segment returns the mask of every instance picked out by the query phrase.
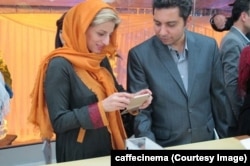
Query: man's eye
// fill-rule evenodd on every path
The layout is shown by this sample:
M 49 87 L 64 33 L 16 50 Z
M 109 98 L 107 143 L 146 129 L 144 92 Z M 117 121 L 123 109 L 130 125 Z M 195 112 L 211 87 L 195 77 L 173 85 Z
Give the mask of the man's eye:
M 173 23 L 168 24 L 169 27 L 173 27 L 177 24 Z

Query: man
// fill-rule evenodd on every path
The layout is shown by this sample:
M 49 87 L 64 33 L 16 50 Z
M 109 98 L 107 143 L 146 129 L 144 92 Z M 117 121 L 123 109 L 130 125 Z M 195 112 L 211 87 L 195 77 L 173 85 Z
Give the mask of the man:
M 237 82 L 238 78 L 238 63 L 240 54 L 243 48 L 249 43 L 249 39 L 245 35 L 250 32 L 250 13 L 249 8 L 250 4 L 250 0 L 236 0 L 234 3 L 232 11 L 232 15 L 233 25 L 230 29 L 229 31 L 223 38 L 220 45 L 221 58 L 223 67 L 224 77 L 225 86 L 228 97 L 229 98 L 231 107 L 234 113 L 235 118 L 238 119 L 239 111 L 243 101 L 239 94 L 238 86 Z
M 223 14 L 214 14 L 210 19 L 210 24 L 213 29 L 214 30 L 218 32 L 221 32 L 230 30 L 230 29 L 233 25 L 233 21 L 232 17 L 227 17 Z M 246 36 L 249 40 L 250 38 L 250 33 L 248 33 L 247 32 Z M 235 3 L 231 3 L 227 6 L 233 6 L 234 4 Z
M 214 129 L 216 129 L 218 134 L 221 138 L 229 136 L 229 132 L 234 125 L 235 121 L 224 91 L 223 85 L 222 69 L 218 47 L 214 39 L 195 33 L 188 31 L 186 26 L 190 20 L 190 15 L 192 8 L 192 0 L 153 0 L 153 16 L 155 35 L 146 41 L 131 49 L 128 56 L 128 70 L 127 87 L 129 91 L 133 92 L 143 88 L 148 88 L 152 91 L 153 99 L 152 103 L 147 109 L 143 109 L 135 118 L 134 125 L 135 137 L 145 136 L 151 139 L 160 145 L 164 147 L 202 141 L 211 140 L 215 138 L 215 134 Z

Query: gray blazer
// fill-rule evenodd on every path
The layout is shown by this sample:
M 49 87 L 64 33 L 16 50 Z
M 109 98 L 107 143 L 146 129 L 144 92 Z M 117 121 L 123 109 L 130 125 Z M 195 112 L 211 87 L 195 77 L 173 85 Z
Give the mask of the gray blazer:
M 240 108 L 243 103 L 243 99 L 240 97 L 238 89 L 238 82 L 237 84 L 238 78 L 238 69 L 239 57 L 242 50 L 248 43 L 248 40 L 246 36 L 238 31 L 235 27 L 231 27 L 230 31 L 225 35 L 221 42 L 220 47 L 221 57 L 223 68 L 224 75 L 224 79 L 226 91 L 230 101 L 231 106 L 234 112 L 236 119 L 238 119 L 239 112 Z
M 128 60 L 128 72 L 127 85 L 128 91 L 135 92 L 144 88 L 149 88 L 153 94 L 153 100 L 150 106 L 135 117 L 134 131 L 136 137 L 145 136 L 155 141 L 163 147 L 189 143 L 209 140 L 214 139 L 214 129 L 215 127 L 220 137 L 225 137 L 229 136 L 236 123 L 224 91 L 222 69 L 217 43 L 214 39 L 192 32 L 186 31 L 187 44 L 188 50 L 188 90 L 186 91 L 175 62 L 174 61 L 167 46 L 162 44 L 160 40 L 155 36 L 133 48 L 129 51 Z

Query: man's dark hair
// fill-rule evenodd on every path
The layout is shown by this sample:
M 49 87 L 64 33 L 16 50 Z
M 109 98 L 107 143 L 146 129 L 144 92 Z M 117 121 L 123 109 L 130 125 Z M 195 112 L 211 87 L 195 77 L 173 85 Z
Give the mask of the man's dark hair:
M 153 0 L 152 9 L 153 7 L 153 15 L 155 9 L 172 8 L 178 7 L 180 12 L 179 15 L 184 19 L 185 23 L 187 19 L 191 13 L 193 4 L 192 0 Z
M 214 30 L 220 32 L 224 31 L 224 27 L 223 29 L 219 29 L 214 22 L 214 18 L 219 14 L 214 14 L 210 19 L 210 24 L 213 29 Z
M 214 30 L 218 32 L 221 32 L 229 30 L 233 24 L 233 22 L 232 17 L 227 17 L 226 20 L 227 18 L 225 25 L 223 29 L 219 29 L 215 24 L 214 21 L 214 17 L 220 14 L 214 14 L 210 19 L 210 24 L 213 29 Z
M 232 16 L 231 15 L 233 22 L 237 21 L 239 18 L 242 12 L 250 13 L 249 12 L 249 8 L 250 0 L 237 0 L 233 3 Z

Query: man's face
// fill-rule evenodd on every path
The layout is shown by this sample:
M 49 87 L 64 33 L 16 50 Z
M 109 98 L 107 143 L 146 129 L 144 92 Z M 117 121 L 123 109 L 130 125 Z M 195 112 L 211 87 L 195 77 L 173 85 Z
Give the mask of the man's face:
M 175 7 L 176 8 L 172 8 L 156 9 L 155 8 L 153 18 L 154 22 L 154 29 L 156 34 L 162 42 L 163 44 L 172 46 L 177 44 L 178 43 L 183 41 L 184 39 L 185 24 L 183 18 L 179 16 L 179 8 Z
M 245 15 L 241 16 L 243 21 L 243 25 L 244 29 L 243 27 L 242 32 L 246 34 L 249 33 L 250 33 L 250 12 L 244 12 L 244 14 Z

